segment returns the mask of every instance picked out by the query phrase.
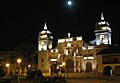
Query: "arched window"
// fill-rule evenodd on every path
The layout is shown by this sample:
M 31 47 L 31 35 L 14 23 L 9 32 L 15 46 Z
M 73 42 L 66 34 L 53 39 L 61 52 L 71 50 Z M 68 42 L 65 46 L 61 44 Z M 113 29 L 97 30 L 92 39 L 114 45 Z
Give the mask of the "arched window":
M 112 67 L 108 66 L 106 66 L 105 68 L 104 66 L 103 75 L 107 76 L 111 76 L 112 74 L 112 70 L 113 72 Z
M 91 62 L 87 62 L 86 65 L 86 73 L 91 73 L 92 71 L 92 63 Z
M 120 75 L 120 66 L 116 66 L 114 70 L 115 75 Z
M 73 72 L 74 70 L 74 61 L 70 59 L 69 58 L 66 62 L 66 72 Z

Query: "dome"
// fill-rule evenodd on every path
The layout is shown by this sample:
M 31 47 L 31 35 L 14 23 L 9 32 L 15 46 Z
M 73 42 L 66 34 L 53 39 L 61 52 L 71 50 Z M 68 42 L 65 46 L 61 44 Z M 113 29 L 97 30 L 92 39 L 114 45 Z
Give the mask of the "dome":
M 39 33 L 40 40 L 41 39 L 53 39 L 52 32 L 51 33 L 48 29 L 47 31 L 47 26 L 45 22 L 44 29 L 44 30 Z
M 47 26 L 45 22 L 44 29 L 44 30 L 40 32 L 41 36 L 43 34 L 52 34 L 48 29 L 47 31 Z
M 101 21 L 97 23 L 96 24 L 96 29 L 99 30 L 111 30 L 110 27 L 109 23 L 104 20 L 104 17 L 102 12 L 101 14 Z

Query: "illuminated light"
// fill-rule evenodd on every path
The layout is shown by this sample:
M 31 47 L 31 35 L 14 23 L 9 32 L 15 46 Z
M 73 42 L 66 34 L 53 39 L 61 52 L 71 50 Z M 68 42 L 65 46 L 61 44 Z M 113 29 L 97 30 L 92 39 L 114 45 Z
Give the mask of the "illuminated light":
M 85 59 L 87 59 L 87 57 L 82 58 Z
M 46 33 L 47 32 L 43 30 L 41 33 L 42 34 Z
M 66 55 L 68 55 L 68 50 L 66 50 Z
M 101 20 L 104 20 L 104 17 L 102 12 L 101 15 Z
M 47 38 L 47 35 L 42 35 L 41 38 Z
M 107 27 L 108 30 L 111 30 L 111 28 Z
M 67 47 L 71 47 L 71 43 L 68 42 L 67 45 Z
M 31 66 L 29 63 L 28 67 L 30 68 Z
M 104 24 L 105 24 L 105 20 L 104 22 L 98 22 L 99 25 Z
M 60 54 L 58 54 L 58 58 L 60 58 Z
M 78 49 L 77 48 L 76 53 L 78 53 Z
M 88 57 L 86 57 L 82 58 L 86 60 L 87 59 L 94 59 L 94 57 L 92 56 Z
M 53 50 L 50 51 L 53 52 Z
M 42 34 L 49 33 L 50 35 L 50 31 L 46 30 L 48 31 L 44 30 L 40 33 Z
M 44 29 L 47 30 L 47 26 L 45 21 Z
M 71 41 L 73 41 L 73 38 L 68 38 L 67 37 L 66 42 Z
M 88 46 L 88 49 L 94 49 L 94 46 Z
M 62 43 L 65 42 L 65 39 L 58 39 L 58 43 Z
M 83 46 L 82 49 L 85 50 L 86 50 L 86 47 Z
M 55 49 L 55 52 L 58 52 L 58 49 Z
M 17 59 L 17 62 L 20 63 L 21 63 L 21 59 Z
M 60 67 L 63 67 L 63 65 L 60 65 Z
M 50 61 L 57 61 L 57 59 L 50 59 Z
M 68 33 L 68 38 L 70 38 L 70 33 Z
M 74 53 L 74 56 L 76 56 L 76 53 Z
M 66 65 L 64 61 L 62 64 L 64 67 Z
M 112 30 L 108 27 L 102 27 L 103 31 L 104 30 L 108 29 L 106 30 Z
M 53 36 L 50 36 L 51 39 L 53 39 Z
M 82 40 L 82 37 L 77 37 L 77 41 Z
M 96 45 L 100 45 L 100 41 L 97 40 L 96 43 Z
M 87 58 L 89 59 L 94 59 L 94 57 L 92 56 L 90 57 Z
M 47 33 L 50 33 L 50 31 L 47 31 Z
M 104 30 L 108 29 L 106 27 L 102 27 L 103 31 Z
M 6 67 L 9 67 L 11 65 L 8 63 L 6 63 Z
M 40 52 L 42 49 L 41 50 L 42 46 L 40 44 L 38 48 Z
M 106 39 L 103 40 L 104 44 L 108 44 L 108 40 Z
M 45 50 L 47 50 L 47 46 L 43 46 L 41 47 Z
M 52 47 L 52 43 L 49 44 L 49 49 L 53 48 Z
M 72 5 L 72 2 L 70 1 L 68 1 L 68 5 Z

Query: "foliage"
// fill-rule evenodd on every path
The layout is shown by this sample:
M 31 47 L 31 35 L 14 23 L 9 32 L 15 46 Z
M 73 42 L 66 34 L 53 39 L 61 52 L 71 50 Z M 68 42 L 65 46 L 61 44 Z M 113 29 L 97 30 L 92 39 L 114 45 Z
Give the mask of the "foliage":
M 0 66 L 0 78 L 3 77 L 4 77 L 4 70 L 2 66 Z
M 16 56 L 22 58 L 22 60 L 24 60 L 27 64 L 32 63 L 34 62 L 34 58 L 36 54 L 37 50 L 35 46 L 34 45 L 22 44 L 18 44 L 15 49 L 15 51 L 18 56 Z

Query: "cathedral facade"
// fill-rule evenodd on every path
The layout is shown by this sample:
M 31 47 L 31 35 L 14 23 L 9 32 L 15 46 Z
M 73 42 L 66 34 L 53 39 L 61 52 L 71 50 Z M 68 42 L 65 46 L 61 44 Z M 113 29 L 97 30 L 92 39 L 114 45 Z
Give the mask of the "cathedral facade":
M 50 32 L 47 28 L 46 22 L 43 31 L 39 32 L 38 43 L 38 69 L 41 69 L 43 73 L 43 75 L 53 75 L 58 73 L 56 72 L 67 73 L 96 73 L 101 72 L 100 67 L 98 63 L 100 62 L 97 56 L 95 55 L 101 50 L 101 46 L 104 45 L 106 47 L 107 45 L 111 45 L 111 29 L 109 23 L 104 20 L 104 17 L 102 12 L 101 15 L 101 19 L 99 23 L 98 21 L 95 27 L 95 40 L 92 45 L 84 42 L 82 38 L 82 36 L 71 37 L 71 35 L 72 34 L 68 33 L 68 38 L 58 39 L 57 45 L 54 49 L 52 46 L 53 39 L 52 32 Z

